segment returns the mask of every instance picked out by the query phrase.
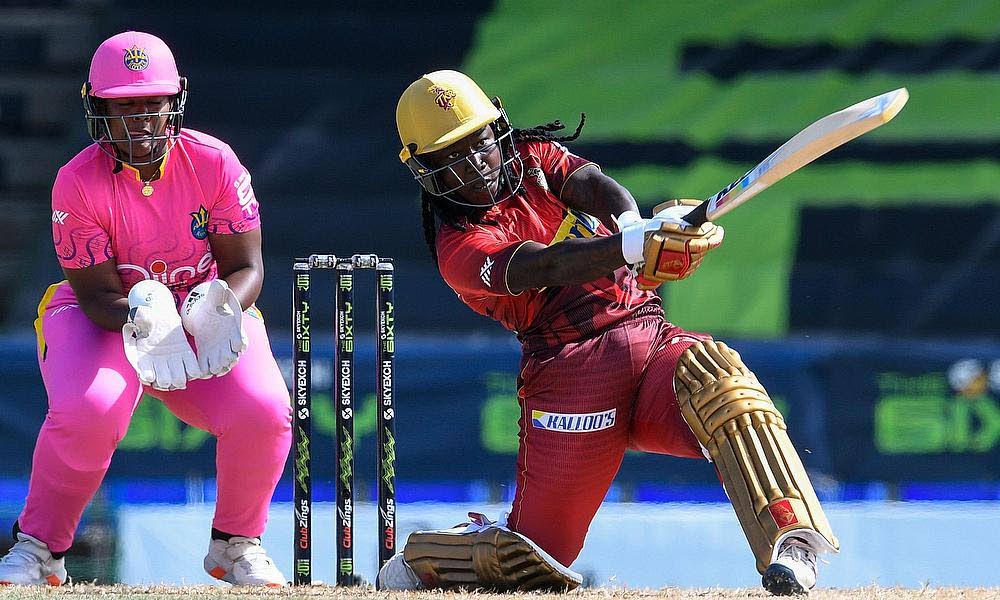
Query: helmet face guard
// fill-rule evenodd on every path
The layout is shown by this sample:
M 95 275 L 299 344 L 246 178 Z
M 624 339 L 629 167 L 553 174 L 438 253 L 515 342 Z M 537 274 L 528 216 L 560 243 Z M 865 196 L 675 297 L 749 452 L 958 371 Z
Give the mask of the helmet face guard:
M 158 162 L 164 157 L 178 140 L 183 123 L 184 111 L 187 98 L 187 78 L 179 78 L 180 92 L 170 99 L 170 110 L 152 113 L 139 113 L 116 116 L 107 116 L 105 99 L 90 95 L 90 84 L 85 84 L 82 94 L 88 133 L 93 141 L 107 154 L 118 160 L 134 166 L 150 165 Z M 166 120 L 165 124 L 147 136 L 136 137 L 131 134 L 127 125 L 128 121 L 138 119 Z M 141 160 L 135 159 L 135 148 L 146 141 L 152 149 L 149 155 Z M 114 137 L 111 122 L 117 122 L 125 137 Z
M 404 161 L 416 181 L 431 195 L 443 198 L 455 204 L 468 207 L 483 208 L 484 205 L 470 203 L 463 200 L 458 192 L 463 189 L 482 183 L 492 198 L 489 206 L 494 206 L 514 196 L 520 188 L 523 180 L 523 164 L 521 158 L 514 145 L 513 130 L 498 98 L 494 98 L 493 103 L 499 111 L 500 115 L 494 122 L 488 125 L 493 129 L 495 139 L 490 145 L 440 167 L 434 167 L 422 161 L 419 155 L 403 150 L 408 156 Z M 498 166 L 484 172 L 477 165 L 486 163 L 485 158 L 499 151 L 500 161 Z M 464 178 L 460 173 L 465 172 L 470 164 L 477 175 L 469 179 Z M 489 181 L 496 178 L 498 182 L 497 193 L 490 192 Z M 449 174 L 457 184 L 449 187 L 445 182 L 444 176 Z

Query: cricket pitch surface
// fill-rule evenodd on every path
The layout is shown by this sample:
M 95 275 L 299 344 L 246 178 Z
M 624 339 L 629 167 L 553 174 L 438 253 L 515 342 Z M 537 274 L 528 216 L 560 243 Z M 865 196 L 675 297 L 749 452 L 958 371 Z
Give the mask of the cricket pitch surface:
M 32 588 L 15 586 L 0 588 L 0 600 L 128 600 L 168 600 L 219 599 L 246 600 L 261 598 L 285 599 L 382 600 L 502 600 L 517 596 L 540 600 L 667 600 L 716 600 L 744 598 L 775 598 L 760 588 L 667 588 L 657 589 L 585 588 L 566 594 L 543 594 L 539 593 L 497 594 L 435 591 L 405 592 L 376 591 L 372 586 L 345 588 L 319 585 L 273 589 L 265 588 L 238 588 L 198 585 L 192 586 L 142 586 L 74 584 L 57 588 L 47 587 Z M 798 598 L 812 600 L 900 600 L 914 598 L 925 600 L 980 600 L 1000 598 L 1000 588 L 977 588 L 935 587 L 928 585 L 921 588 L 905 588 L 872 586 L 857 588 L 821 588 Z

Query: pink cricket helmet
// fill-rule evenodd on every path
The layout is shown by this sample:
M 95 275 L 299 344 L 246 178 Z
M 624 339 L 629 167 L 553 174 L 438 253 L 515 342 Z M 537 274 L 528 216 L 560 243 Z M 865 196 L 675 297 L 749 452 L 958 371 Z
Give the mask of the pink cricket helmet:
M 181 92 L 181 82 L 172 52 L 161 39 L 151 34 L 134 31 L 127 31 L 109 38 L 98 47 L 92 59 L 89 73 L 90 95 L 102 98 L 112 98 L 154 96 L 174 96 Z

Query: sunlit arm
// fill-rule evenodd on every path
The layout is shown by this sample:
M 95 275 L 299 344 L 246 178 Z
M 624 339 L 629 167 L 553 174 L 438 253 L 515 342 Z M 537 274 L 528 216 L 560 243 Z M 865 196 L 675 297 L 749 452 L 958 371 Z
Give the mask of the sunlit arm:
M 213 255 L 217 263 L 219 278 L 224 279 L 236 296 L 244 310 L 251 306 L 257 299 L 263 283 L 264 269 L 261 248 L 261 232 L 259 228 L 247 232 L 236 234 L 209 234 L 209 241 Z
M 616 234 L 611 236 L 567 240 L 548 246 L 534 242 L 525 243 L 513 256 L 507 270 L 507 283 L 515 293 L 527 289 L 585 283 L 608 275 L 626 263 L 622 254 L 621 236 Z M 605 175 L 593 164 L 576 171 L 567 181 L 562 191 L 562 199 L 568 206 L 598 218 L 609 230 L 618 231 L 613 218 L 628 210 L 638 211 L 637 204 L 629 191 L 611 178 Z

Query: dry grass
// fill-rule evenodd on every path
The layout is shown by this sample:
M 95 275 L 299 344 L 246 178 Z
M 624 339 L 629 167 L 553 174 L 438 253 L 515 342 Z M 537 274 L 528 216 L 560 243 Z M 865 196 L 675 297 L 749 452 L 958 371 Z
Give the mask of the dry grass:
M 263 598 L 287 599 L 382 600 L 508 600 L 512 596 L 526 596 L 534 600 L 645 600 L 649 599 L 690 600 L 718 600 L 740 598 L 773 598 L 761 589 L 735 588 L 711 588 L 695 589 L 665 588 L 657 590 L 590 588 L 563 595 L 549 594 L 495 594 L 430 591 L 424 592 L 379 592 L 370 587 L 342 588 L 321 585 L 306 587 L 276 589 L 215 587 L 211 586 L 152 586 L 146 587 L 122 586 L 70 585 L 59 588 L 33 588 L 11 587 L 0 590 L 0 600 L 59 600 L 62 596 L 69 600 L 185 600 L 193 598 L 206 599 L 212 598 L 237 600 Z M 808 600 L 898 600 L 915 598 L 932 600 L 973 600 L 1000 599 L 1000 588 L 888 588 L 871 586 L 862 588 L 816 590 L 808 596 Z

